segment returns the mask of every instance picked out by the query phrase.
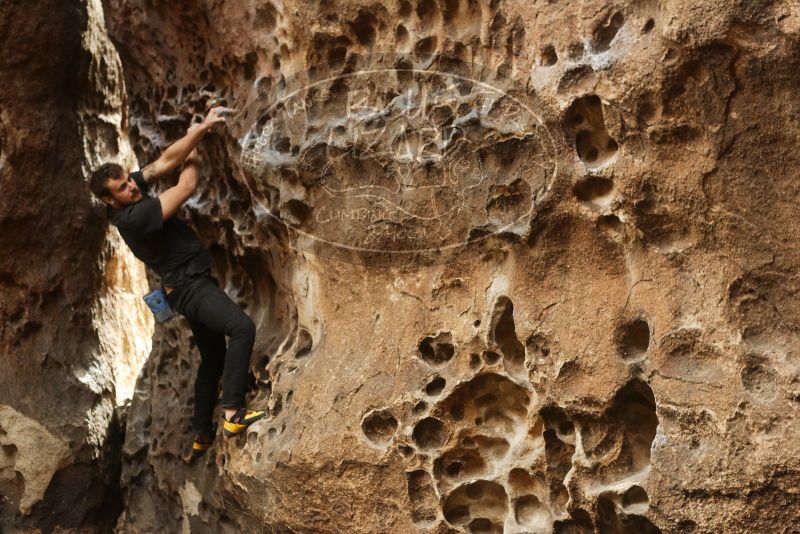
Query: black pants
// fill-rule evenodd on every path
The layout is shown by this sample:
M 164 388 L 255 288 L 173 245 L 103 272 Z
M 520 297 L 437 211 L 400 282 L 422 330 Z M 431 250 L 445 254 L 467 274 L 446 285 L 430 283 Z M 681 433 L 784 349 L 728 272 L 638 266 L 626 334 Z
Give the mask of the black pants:
M 209 274 L 196 277 L 176 288 L 167 295 L 167 300 L 174 310 L 188 319 L 201 357 L 201 361 L 195 383 L 194 412 L 191 425 L 195 431 L 211 435 L 213 413 L 218 393 L 218 385 L 222 377 L 222 400 L 220 404 L 224 408 L 244 407 L 250 360 L 256 332 L 255 325 L 239 305 L 232 301 L 219 286 L 217 278 Z M 225 335 L 230 338 L 226 348 Z

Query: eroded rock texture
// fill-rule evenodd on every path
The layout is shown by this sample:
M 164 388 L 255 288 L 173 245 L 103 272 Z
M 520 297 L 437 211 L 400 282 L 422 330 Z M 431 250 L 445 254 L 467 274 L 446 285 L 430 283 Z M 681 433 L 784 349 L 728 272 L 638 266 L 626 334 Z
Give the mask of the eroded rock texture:
M 12 1 L 0 3 L 0 78 L 0 256 L 0 532 L 38 528 L 43 530 L 84 528 L 109 531 L 122 508 L 119 482 L 124 411 L 118 398 L 132 395 L 122 383 L 134 383 L 138 357 L 149 352 L 148 323 L 141 305 L 127 296 L 142 289 L 141 270 L 119 246 L 120 236 L 106 232 L 101 210 L 92 203 L 85 179 L 88 169 L 106 158 L 123 157 L 119 133 L 124 95 L 119 60 L 107 36 L 100 2 L 37 2 Z M 140 339 L 128 338 L 111 325 L 116 322 L 136 327 Z
M 116 0 L 106 3 L 110 32 L 123 58 L 135 148 L 143 163 L 183 130 L 213 96 L 239 109 L 228 127 L 203 148 L 213 167 L 187 213 L 215 250 L 224 283 L 260 325 L 251 403 L 272 408 L 275 415 L 239 439 L 222 441 L 200 466 L 185 461 L 189 438 L 178 429 L 189 417 L 189 387 L 196 360 L 184 323 L 160 329 L 133 407 L 126 440 L 124 531 L 395 532 L 791 532 L 798 509 L 797 382 L 798 348 L 796 182 L 795 166 L 798 11 L 789 3 L 435 1 L 152 3 Z M 460 76 L 442 82 L 429 72 Z
M 214 97 L 238 109 L 227 128 L 210 135 L 201 150 L 209 163 L 200 190 L 183 211 L 213 252 L 220 281 L 258 325 L 249 402 L 274 414 L 236 439 L 222 440 L 199 462 L 189 463 L 191 394 L 198 356 L 183 318 L 156 328 L 152 352 L 138 379 L 127 419 L 122 474 L 125 508 L 117 524 L 118 532 L 603 532 L 794 532 L 800 507 L 797 410 L 800 325 L 796 143 L 800 13 L 792 2 L 560 2 L 501 0 L 171 2 L 108 0 L 102 5 L 125 83 L 119 124 L 142 166 L 184 131 Z M 117 137 L 90 131 L 68 137 L 73 144 Z M 28 250 L 3 231 L 4 250 Z M 69 242 L 83 228 L 58 227 Z M 64 296 L 98 292 L 82 286 Z

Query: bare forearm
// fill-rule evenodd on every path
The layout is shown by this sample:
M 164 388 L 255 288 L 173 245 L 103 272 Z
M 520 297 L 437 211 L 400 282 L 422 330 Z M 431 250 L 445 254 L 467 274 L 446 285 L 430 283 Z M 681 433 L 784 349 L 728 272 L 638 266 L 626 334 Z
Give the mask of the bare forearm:
M 184 202 L 192 196 L 196 192 L 199 173 L 199 167 L 195 164 L 191 163 L 186 165 L 180 174 L 178 183 L 174 186 L 168 189 L 159 195 L 159 199 L 161 206 L 163 219 L 166 220 L 173 216 Z
M 194 160 L 190 161 L 180 173 L 178 184 L 194 193 L 197 188 L 200 168 L 198 163 Z
M 216 124 L 225 122 L 225 115 L 235 110 L 219 106 L 211 109 L 202 123 L 196 123 L 190 126 L 186 135 L 166 148 L 160 157 L 154 162 L 146 166 L 143 170 L 144 180 L 149 181 L 158 176 L 164 175 L 169 173 L 180 165 L 195 148 L 206 133 Z
M 159 158 L 162 162 L 162 172 L 168 173 L 179 166 L 198 144 L 208 130 L 212 126 L 204 124 L 199 127 L 191 130 L 183 137 L 167 147 Z

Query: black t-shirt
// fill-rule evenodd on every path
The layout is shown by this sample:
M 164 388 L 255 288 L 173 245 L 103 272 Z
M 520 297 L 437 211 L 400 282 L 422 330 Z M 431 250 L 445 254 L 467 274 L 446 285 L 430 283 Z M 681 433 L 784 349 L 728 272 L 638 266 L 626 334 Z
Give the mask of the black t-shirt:
M 194 232 L 175 214 L 167 220 L 163 220 L 160 200 L 148 194 L 148 186 L 144 179 L 141 170 L 129 173 L 140 189 L 143 198 L 134 204 L 118 209 L 109 207 L 109 220 L 117 227 L 120 234 L 137 258 L 141 260 L 161 278 L 162 285 L 174 288 L 186 281 L 193 275 L 210 271 L 213 262 L 210 254 L 206 251 Z

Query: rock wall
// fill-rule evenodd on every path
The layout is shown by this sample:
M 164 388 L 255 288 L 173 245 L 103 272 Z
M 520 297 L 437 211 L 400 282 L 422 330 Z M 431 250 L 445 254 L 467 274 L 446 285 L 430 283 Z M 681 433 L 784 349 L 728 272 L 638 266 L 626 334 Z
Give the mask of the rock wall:
M 259 325 L 251 403 L 272 408 L 273 416 L 238 439 L 222 440 L 198 466 L 186 460 L 190 438 L 179 428 L 189 417 L 189 383 L 197 361 L 184 323 L 157 330 L 156 345 L 135 399 L 126 439 L 126 507 L 120 531 L 442 532 L 790 532 L 798 509 L 797 413 L 798 309 L 795 143 L 798 128 L 792 89 L 797 86 L 798 15 L 790 3 L 441 1 L 370 3 L 327 1 L 155 3 L 111 0 L 106 4 L 110 31 L 123 57 L 137 155 L 145 162 L 201 113 L 208 98 L 220 98 L 238 109 L 227 132 L 219 132 L 204 148 L 213 167 L 187 213 L 216 252 L 222 280 Z
M 249 402 L 273 413 L 237 439 L 218 439 L 202 461 L 190 462 L 188 424 L 198 355 L 183 317 L 156 327 L 150 356 L 138 378 L 126 421 L 122 465 L 124 505 L 117 532 L 715 532 L 793 532 L 800 503 L 797 435 L 799 306 L 796 152 L 799 17 L 792 2 L 588 2 L 442 0 L 359 2 L 107 0 L 102 6 L 125 84 L 106 74 L 98 85 L 125 95 L 99 98 L 121 112 L 112 129 L 70 133 L 78 169 L 81 140 L 102 141 L 124 160 L 128 138 L 140 165 L 150 162 L 217 98 L 238 109 L 226 127 L 208 136 L 201 149 L 208 162 L 200 189 L 183 211 L 214 254 L 216 276 L 258 325 Z M 90 89 L 80 86 L 65 105 L 61 94 L 42 117 L 79 106 Z M 3 249 L 36 258 L 27 241 L 2 231 Z M 96 283 L 60 293 L 90 299 L 101 290 Z M 57 278 L 68 269 L 50 250 L 47 257 Z M 19 351 L 9 350 L 2 360 L 24 370 Z M 46 21 L 61 30 L 83 23 L 51 17 Z M 28 169 L 45 161 L 43 147 L 29 157 Z M 60 246 L 79 233 L 61 225 Z M 35 402 L 12 405 L 30 418 Z M 95 339 L 82 331 L 69 344 Z M 4 215 L 28 204 L 2 205 Z M 11 152 L 4 129 L 2 158 Z
M 144 288 L 143 269 L 119 246 L 120 236 L 106 231 L 102 209 L 93 203 L 85 181 L 89 169 L 103 159 L 123 156 L 124 142 L 120 134 L 124 95 L 119 60 L 107 36 L 101 4 L 95 2 L 8 2 L 0 5 L 0 38 L 4 52 L 0 63 L 3 85 L 0 95 L 0 345 L 0 532 L 72 529 L 111 530 L 122 507 L 119 481 L 124 409 L 116 400 L 117 383 L 132 383 L 135 376 L 125 379 L 121 369 L 138 374 L 139 359 L 148 353 L 152 326 L 138 302 L 121 305 L 127 296 Z M 108 321 L 123 319 L 143 336 L 120 349 L 119 335 Z

